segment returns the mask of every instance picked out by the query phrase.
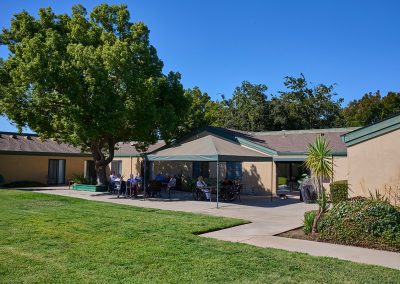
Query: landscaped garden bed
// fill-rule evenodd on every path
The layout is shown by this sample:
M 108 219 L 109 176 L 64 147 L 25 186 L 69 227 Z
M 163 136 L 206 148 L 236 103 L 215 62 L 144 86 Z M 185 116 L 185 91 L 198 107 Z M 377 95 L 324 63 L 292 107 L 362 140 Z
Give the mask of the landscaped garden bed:
M 356 246 L 391 251 L 400 252 L 400 209 L 384 200 L 375 200 L 359 197 L 346 201 L 342 201 L 336 204 L 324 214 L 318 224 L 318 233 L 314 234 L 311 233 L 311 224 L 316 213 L 311 211 L 305 213 L 304 222 L 304 227 L 299 228 L 279 234 L 278 236 L 292 238 Z

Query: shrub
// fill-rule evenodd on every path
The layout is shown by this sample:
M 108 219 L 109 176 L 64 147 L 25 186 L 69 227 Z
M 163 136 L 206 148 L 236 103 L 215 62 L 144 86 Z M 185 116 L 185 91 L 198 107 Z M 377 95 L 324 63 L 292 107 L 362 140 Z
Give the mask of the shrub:
M 193 188 L 194 190 L 196 186 L 196 179 L 182 175 L 181 178 L 182 184 L 182 188 L 185 192 L 186 191 L 192 192 Z
M 319 223 L 319 239 L 337 243 L 395 250 L 400 252 L 400 209 L 386 202 L 374 200 L 362 199 L 358 198 L 337 204 L 322 217 Z
M 347 200 L 348 198 L 348 184 L 347 180 L 344 180 L 340 181 L 336 181 L 330 184 L 330 192 L 331 200 L 334 205 Z
M 304 224 L 303 229 L 304 233 L 308 235 L 309 234 L 311 233 L 314 219 L 315 219 L 317 212 L 315 211 L 306 211 L 304 215 Z
M 0 185 L 3 185 L 4 183 L 4 178 L 0 173 Z
M 75 183 L 79 184 L 83 184 L 87 183 L 87 182 L 84 176 L 82 175 L 80 175 L 76 174 L 72 176 L 71 180 Z

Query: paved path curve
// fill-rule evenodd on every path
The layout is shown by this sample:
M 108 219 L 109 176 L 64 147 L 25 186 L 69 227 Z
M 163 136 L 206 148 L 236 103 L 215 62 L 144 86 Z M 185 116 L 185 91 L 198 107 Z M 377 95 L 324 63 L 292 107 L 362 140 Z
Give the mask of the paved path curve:
M 80 198 L 88 200 L 100 201 L 141 207 L 188 212 L 235 218 L 251 221 L 252 223 L 204 234 L 202 236 L 228 241 L 244 243 L 261 247 L 268 247 L 306 253 L 315 256 L 335 257 L 340 259 L 369 264 L 385 266 L 391 268 L 400 269 L 400 253 L 391 252 L 348 246 L 279 237 L 273 236 L 279 233 L 296 228 L 301 226 L 304 212 L 316 208 L 315 205 L 300 203 L 295 199 L 275 200 L 271 202 L 267 197 L 246 196 L 243 201 L 235 204 L 222 202 L 217 210 L 215 203 L 196 201 L 191 200 L 190 195 L 175 194 L 171 200 L 165 199 L 153 199 L 149 200 L 117 198 L 109 194 L 69 190 L 64 188 L 50 190 L 46 189 L 37 192 Z

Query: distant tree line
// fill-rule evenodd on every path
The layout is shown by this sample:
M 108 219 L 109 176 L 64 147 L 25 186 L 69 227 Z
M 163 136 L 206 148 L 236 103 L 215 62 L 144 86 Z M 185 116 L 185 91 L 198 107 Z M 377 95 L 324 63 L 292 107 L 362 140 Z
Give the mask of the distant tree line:
M 236 87 L 231 98 L 222 96 L 221 100 L 212 100 L 208 94 L 203 92 L 197 87 L 186 90 L 185 95 L 190 102 L 190 108 L 187 115 L 180 128 L 180 133 L 182 134 L 203 126 L 208 125 L 223 127 L 246 131 L 285 130 L 308 129 L 315 129 L 339 127 L 364 126 L 381 120 L 400 112 L 400 92 L 389 92 L 386 96 L 382 97 L 379 92 L 365 94 L 361 99 L 351 101 L 346 107 L 342 107 L 343 98 L 338 98 L 334 90 L 334 84 L 330 85 L 321 84 L 313 85 L 307 81 L 303 74 L 298 77 L 289 76 L 284 78 L 285 91 L 281 91 L 276 95 L 267 95 L 268 87 L 263 84 L 253 84 L 244 80 L 240 86 Z

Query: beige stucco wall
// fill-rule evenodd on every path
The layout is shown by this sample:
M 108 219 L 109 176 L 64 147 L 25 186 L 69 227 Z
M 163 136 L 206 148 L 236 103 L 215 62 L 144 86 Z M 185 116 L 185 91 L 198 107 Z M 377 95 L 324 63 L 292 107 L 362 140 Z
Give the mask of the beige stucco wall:
M 335 157 L 333 158 L 334 164 L 334 172 L 333 181 L 346 180 L 348 180 L 348 161 L 347 157 Z
M 48 163 L 49 159 L 65 159 L 66 161 L 65 178 L 67 182 L 74 175 L 84 175 L 84 161 L 90 159 L 90 157 L 76 157 L 54 156 L 23 155 L 0 155 L 0 173 L 3 177 L 6 184 L 15 181 L 34 181 L 46 184 L 48 177 Z
M 122 176 L 126 179 L 128 179 L 132 173 L 134 176 L 138 173 L 141 174 L 141 162 L 142 158 L 138 157 L 116 157 L 112 160 L 115 161 L 122 161 Z M 110 174 L 110 164 L 107 170 L 107 173 Z
M 267 194 L 271 194 L 271 188 L 274 195 L 276 194 L 275 180 L 276 172 L 275 162 L 270 161 L 266 162 L 242 162 L 242 182 L 245 186 L 244 193 L 253 194 L 260 194 L 262 195 Z
M 400 130 L 396 130 L 352 146 L 347 149 L 349 172 L 349 184 L 351 188 L 351 195 L 355 196 L 359 195 L 364 196 L 369 196 L 369 190 L 373 193 L 377 190 L 383 193 L 391 187 L 393 192 L 395 189 L 400 195 Z

